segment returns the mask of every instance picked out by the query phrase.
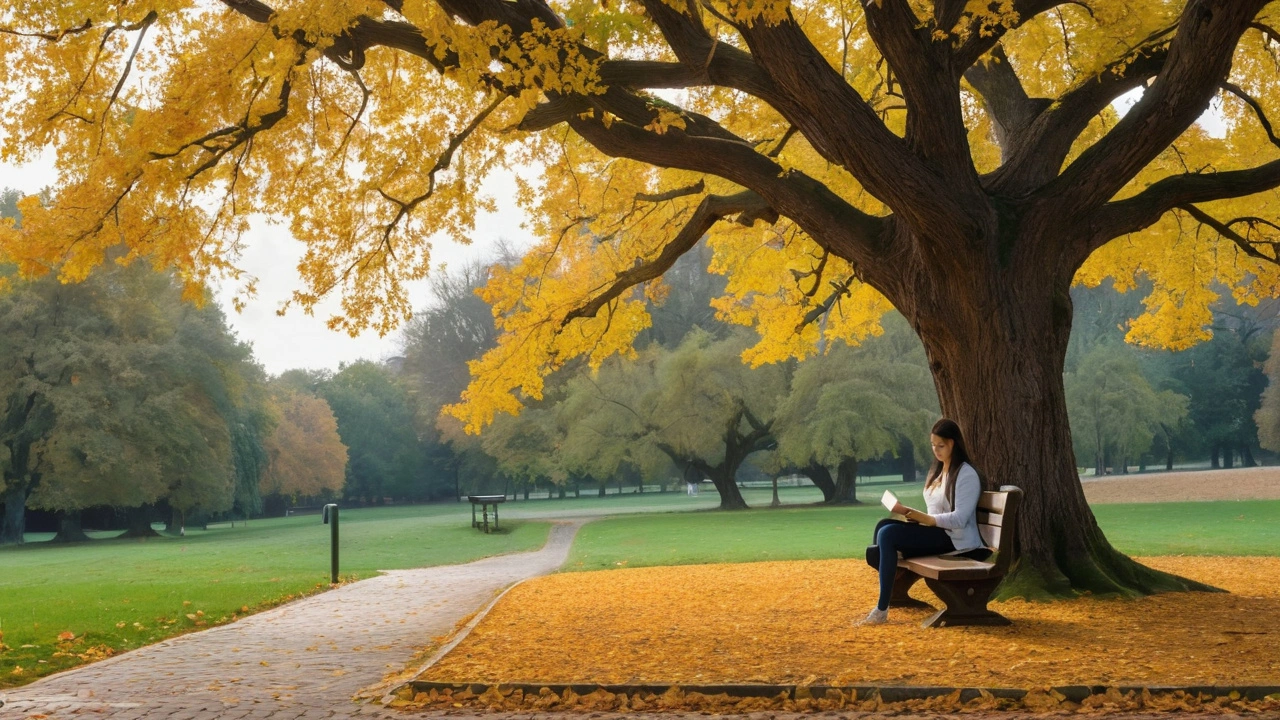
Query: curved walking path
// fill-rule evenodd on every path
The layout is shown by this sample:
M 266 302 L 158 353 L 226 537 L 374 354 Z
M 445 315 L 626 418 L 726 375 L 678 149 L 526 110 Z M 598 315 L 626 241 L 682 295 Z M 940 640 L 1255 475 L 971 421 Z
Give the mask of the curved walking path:
M 553 571 L 565 562 L 572 539 L 585 520 L 554 523 L 547 544 L 539 551 L 498 556 L 460 565 L 393 571 L 242 619 L 238 622 L 179 637 L 49 677 L 3 695 L 2 719 L 42 715 L 50 719 L 84 717 L 118 720 L 293 719 L 402 716 L 377 706 L 352 702 L 353 694 L 403 667 L 427 639 L 448 635 L 459 621 L 483 607 L 498 591 L 520 580 Z

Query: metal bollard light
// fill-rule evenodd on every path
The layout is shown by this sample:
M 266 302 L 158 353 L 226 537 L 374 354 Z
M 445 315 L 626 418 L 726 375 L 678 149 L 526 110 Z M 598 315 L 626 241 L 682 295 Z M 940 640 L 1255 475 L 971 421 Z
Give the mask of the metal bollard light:
M 325 505 L 323 509 L 323 523 L 330 525 L 331 549 L 331 583 L 336 584 L 339 580 L 339 509 L 337 504 L 331 503 Z

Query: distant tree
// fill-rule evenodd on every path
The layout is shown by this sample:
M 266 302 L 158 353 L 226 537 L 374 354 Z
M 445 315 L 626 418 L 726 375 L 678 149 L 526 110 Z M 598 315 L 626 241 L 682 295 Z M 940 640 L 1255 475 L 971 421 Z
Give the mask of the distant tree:
M 334 414 L 325 399 L 286 388 L 279 388 L 274 396 L 279 415 L 273 431 L 266 441 L 267 463 L 260 482 L 261 494 L 297 497 L 312 497 L 328 493 L 336 494 L 341 491 L 346 478 L 347 448 L 342 443 Z
M 478 438 L 463 432 L 460 422 L 453 418 L 440 416 L 441 407 L 457 401 L 470 379 L 467 363 L 494 346 L 496 334 L 492 309 L 477 293 L 488 279 L 488 263 L 476 261 L 432 275 L 431 281 L 432 301 L 414 314 L 402 333 L 401 344 L 405 359 L 401 377 L 413 397 L 417 431 L 428 459 L 427 470 L 433 475 L 437 493 L 462 497 L 465 476 L 467 484 L 487 486 L 495 471 L 493 460 L 486 456 Z M 504 252 L 500 246 L 498 260 L 502 259 Z
M 1263 369 L 1269 382 L 1261 399 L 1259 408 L 1254 416 L 1258 429 L 1259 442 L 1262 447 L 1280 453 L 1280 331 L 1273 335 L 1269 356 Z
M 1242 464 L 1255 465 L 1252 450 L 1258 444 L 1258 428 L 1255 422 L 1255 414 L 1261 406 L 1261 396 L 1266 384 L 1266 377 L 1261 370 L 1269 344 L 1256 328 L 1238 329 L 1230 325 L 1215 324 L 1212 339 L 1174 357 L 1171 373 L 1187 390 L 1190 397 L 1189 416 L 1209 451 L 1212 467 L 1233 467 L 1237 454 Z
M 737 471 L 749 455 L 776 447 L 773 418 L 779 398 L 785 393 L 786 367 L 772 364 L 754 370 L 741 362 L 741 354 L 751 343 L 741 332 L 718 342 L 704 331 L 694 330 L 672 351 L 653 345 L 634 361 L 619 359 L 607 361 L 595 378 L 584 376 L 573 380 L 561 415 L 570 435 L 566 441 L 566 462 L 577 458 L 577 470 L 599 477 L 631 467 L 648 474 L 655 468 L 654 449 L 666 455 L 684 478 L 695 483 L 710 478 L 720 495 L 723 510 L 747 507 L 736 482 Z
M 856 481 L 859 461 L 888 455 L 901 455 L 914 467 L 915 457 L 913 438 L 923 444 L 932 422 L 938 418 L 937 404 L 922 348 L 901 317 L 895 314 L 886 318 L 886 325 L 891 327 L 890 336 L 870 340 L 855 348 L 838 342 L 824 354 L 800 362 L 792 378 L 789 393 L 777 410 L 778 448 L 774 462 L 776 469 L 793 468 L 809 476 L 823 492 L 826 503 L 857 502 Z
M 1142 373 L 1135 351 L 1129 347 L 1114 344 L 1098 346 L 1082 358 L 1075 372 L 1066 374 L 1065 385 L 1077 458 L 1085 459 L 1096 468 L 1096 475 L 1103 475 L 1110 461 L 1121 472 L 1126 472 L 1127 465 L 1149 449 L 1156 434 L 1176 425 L 1187 413 L 1188 398 L 1168 390 L 1156 392 Z
M 430 494 L 424 481 L 425 454 L 415 429 L 415 414 L 406 390 L 386 366 L 370 361 L 359 361 L 344 366 L 319 387 L 319 393 L 328 403 L 337 421 L 338 432 L 349 454 L 343 491 L 345 497 L 379 503 L 386 497 L 423 499 Z

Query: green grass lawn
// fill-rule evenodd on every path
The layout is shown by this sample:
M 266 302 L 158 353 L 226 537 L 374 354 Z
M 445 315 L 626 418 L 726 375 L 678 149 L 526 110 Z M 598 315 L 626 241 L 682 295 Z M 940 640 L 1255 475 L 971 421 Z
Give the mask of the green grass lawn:
M 886 514 L 878 503 L 851 507 L 807 507 L 749 510 L 730 513 L 688 513 L 614 518 L 590 523 L 581 530 L 564 569 L 571 571 L 661 565 L 861 557 L 876 522 Z M 1097 505 L 1093 509 L 1100 525 L 1114 546 L 1130 555 L 1280 555 L 1280 500 Z M 923 506 L 918 483 L 894 489 L 907 505 Z
M 84 661 L 93 648 L 129 649 L 201 627 L 229 621 L 247 610 L 253 612 L 329 586 L 329 529 L 314 515 L 258 521 L 207 531 L 189 529 L 185 538 L 167 537 L 142 540 L 98 540 L 91 543 L 57 546 L 41 542 L 0 549 L 0 641 L 11 649 L 0 652 L 0 687 L 14 685 Z M 504 518 L 502 533 L 486 535 L 470 528 L 469 504 L 342 510 L 340 556 L 343 577 L 370 577 L 380 570 L 458 563 L 507 552 L 536 549 L 546 542 L 549 524 Z M 57 637 L 66 631 L 77 636 L 71 643 L 59 643 Z

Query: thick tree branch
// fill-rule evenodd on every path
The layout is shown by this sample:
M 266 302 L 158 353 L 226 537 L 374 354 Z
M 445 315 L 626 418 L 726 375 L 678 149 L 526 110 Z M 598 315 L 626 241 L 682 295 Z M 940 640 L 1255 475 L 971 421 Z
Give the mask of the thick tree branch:
M 1140 100 L 1111 131 L 1088 149 L 1045 189 L 1044 196 L 1056 198 L 1065 213 L 1077 213 L 1101 206 L 1178 137 L 1199 117 L 1222 82 L 1226 79 L 1238 40 L 1268 0 L 1237 0 L 1228 4 L 1212 0 L 1189 0 L 1178 23 L 1178 31 L 1171 41 L 1168 57 L 1159 75 Z
M 1021 132 L 1015 135 L 1007 157 L 1001 167 L 984 179 L 986 186 L 994 193 L 1011 196 L 1026 194 L 1033 188 L 1038 188 L 1055 178 L 1075 141 L 1094 118 L 1120 96 L 1139 86 L 1161 71 L 1168 56 L 1167 42 L 1157 37 L 1150 43 L 1140 45 L 1093 76 L 1079 82 L 1054 102 L 1045 101 L 1042 109 Z
M 975 209 L 974 198 L 964 199 L 958 189 L 964 178 L 944 177 L 935 166 L 912 151 L 907 142 L 890 132 L 870 104 L 825 60 L 793 18 L 789 17 L 775 26 L 762 22 L 740 29 L 754 57 L 780 91 L 780 99 L 772 103 L 822 156 L 848 170 L 870 193 L 893 208 L 899 219 L 922 231 L 942 226 L 958 227 Z M 833 116 L 843 119 L 838 123 L 829 122 Z M 978 234 L 976 222 L 971 230 Z
M 702 237 L 714 224 L 727 216 L 757 210 L 766 204 L 760 196 L 750 191 L 745 191 L 729 196 L 708 195 L 704 198 L 689 220 L 675 237 L 665 245 L 657 258 L 618 273 L 608 288 L 582 306 L 569 312 L 562 321 L 562 327 L 577 318 L 594 317 L 600 309 L 630 288 L 657 278 L 670 269 L 683 254 L 695 246 Z
M 897 78 L 907 110 L 905 138 L 912 151 L 945 174 L 952 184 L 970 182 L 972 192 L 977 190 L 977 174 L 973 168 L 958 86 L 959 72 L 952 70 L 953 53 L 948 43 L 934 41 L 931 36 L 934 27 L 916 17 L 907 0 L 881 0 L 863 3 L 868 33 Z
M 1046 98 L 1029 98 L 1020 80 L 1000 45 L 996 45 L 991 52 L 990 62 L 977 62 L 964 73 L 964 78 L 980 95 L 995 124 L 997 139 L 1001 149 L 1002 162 L 1007 162 L 1017 148 L 1025 144 L 1024 135 L 1031 124 L 1052 102 Z
M 1089 224 L 1093 232 L 1088 242 L 1078 249 L 1076 261 L 1080 264 L 1094 250 L 1114 238 L 1122 235 L 1139 231 L 1155 223 L 1164 214 L 1175 208 L 1204 202 L 1251 195 L 1280 187 L 1280 159 L 1251 169 L 1210 173 L 1191 173 L 1162 179 L 1135 196 L 1107 204 L 1096 213 L 1094 221 Z

